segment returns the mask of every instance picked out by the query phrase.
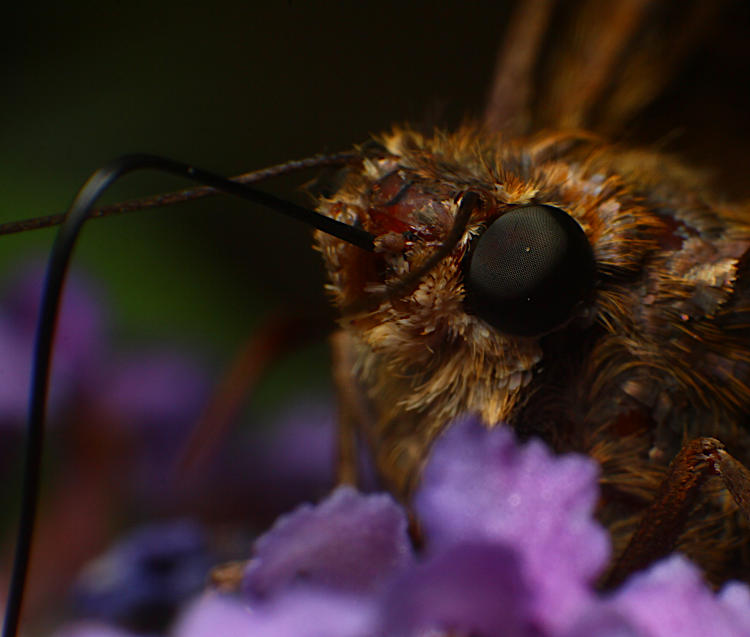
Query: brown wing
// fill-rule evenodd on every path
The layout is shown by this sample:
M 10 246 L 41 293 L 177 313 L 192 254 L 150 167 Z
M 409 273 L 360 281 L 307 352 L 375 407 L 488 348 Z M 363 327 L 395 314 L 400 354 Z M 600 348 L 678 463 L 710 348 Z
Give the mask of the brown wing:
M 620 132 L 627 123 L 665 90 L 687 61 L 715 31 L 729 3 L 719 1 L 665 2 L 654 0 L 625 0 L 618 2 L 583 0 L 558 3 L 546 0 L 533 0 L 518 3 L 500 48 L 484 122 L 490 130 L 519 135 L 542 129 L 581 128 L 609 135 Z

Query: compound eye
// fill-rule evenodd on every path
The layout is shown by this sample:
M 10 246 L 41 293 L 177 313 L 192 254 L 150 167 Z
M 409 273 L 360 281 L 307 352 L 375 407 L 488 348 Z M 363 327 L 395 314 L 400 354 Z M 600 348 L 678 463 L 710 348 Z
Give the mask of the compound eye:
M 565 322 L 571 315 L 574 308 L 593 288 L 595 265 L 592 251 L 585 234 L 579 224 L 562 209 L 546 205 L 535 205 L 511 209 L 493 222 L 474 242 L 464 267 L 467 306 L 469 310 L 504 333 L 521 336 L 536 336 L 552 330 Z

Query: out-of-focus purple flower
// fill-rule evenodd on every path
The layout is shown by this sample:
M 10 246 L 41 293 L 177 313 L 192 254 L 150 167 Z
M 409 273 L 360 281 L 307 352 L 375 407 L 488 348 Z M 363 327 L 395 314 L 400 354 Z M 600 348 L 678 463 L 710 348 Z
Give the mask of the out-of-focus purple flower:
M 701 581 L 698 571 L 683 558 L 672 557 L 629 579 L 617 591 L 604 595 L 594 591 L 593 580 L 609 558 L 609 546 L 603 531 L 593 519 L 597 473 L 592 461 L 578 456 L 553 456 L 538 441 L 519 446 L 509 431 L 482 429 L 475 420 L 468 420 L 437 442 L 415 500 L 425 531 L 427 551 L 416 559 L 404 545 L 405 518 L 385 495 L 380 506 L 388 515 L 373 514 L 374 497 L 342 488 L 315 507 L 306 507 L 288 516 L 257 542 L 255 554 L 246 573 L 242 597 L 200 602 L 179 623 L 176 637 L 202 637 L 209 634 L 280 637 L 331 635 L 338 637 L 424 637 L 428 635 L 467 634 L 488 637 L 665 637 L 669 635 L 750 635 L 750 588 L 731 583 L 717 596 Z
M 721 635 L 725 637 L 747 637 L 750 633 L 750 588 L 735 582 L 718 595 L 711 591 L 704 582 L 698 569 L 681 555 L 674 555 L 657 563 L 645 571 L 631 576 L 614 595 L 610 603 L 637 626 L 644 635 L 659 637 L 678 635 L 682 637 L 696 637 L 708 635 Z
M 24 422 L 28 406 L 28 394 L 30 378 L 30 370 L 31 344 L 19 340 L 15 327 L 7 317 L 0 315 L 0 423 L 4 427 L 20 428 Z
M 250 608 L 234 598 L 206 595 L 186 610 L 173 632 L 174 637 L 215 637 L 219 635 L 237 637 L 376 637 L 372 631 L 375 614 L 374 600 L 354 595 L 320 590 L 291 588 L 262 605 Z
M 590 611 L 583 614 L 575 620 L 571 626 L 561 633 L 553 633 L 553 637 L 656 637 L 641 632 L 628 618 L 609 605 L 598 604 L 592 606 Z
M 533 636 L 540 635 L 533 621 L 534 613 L 531 607 L 534 597 L 521 568 L 518 553 L 506 546 L 484 542 L 468 543 L 454 544 L 406 572 L 392 583 L 383 600 L 380 634 L 396 637 L 407 637 L 426 634 L 437 629 L 448 632 L 454 629 L 457 634 Z
M 207 575 L 215 558 L 210 552 L 205 534 L 197 524 L 183 520 L 143 527 L 130 534 L 84 570 L 74 588 L 73 599 L 75 606 L 81 616 L 110 621 L 141 630 L 157 630 L 165 626 L 179 605 L 204 588 Z
M 154 431 L 150 432 L 151 436 L 163 431 L 165 437 L 173 437 L 175 426 L 184 430 L 197 419 L 209 396 L 210 382 L 206 369 L 193 358 L 184 353 L 173 349 L 160 348 L 134 353 L 116 359 L 102 378 L 96 401 L 98 408 L 112 415 L 112 419 L 131 428 Z
M 98 300 L 103 297 L 101 292 L 79 272 L 72 271 L 63 295 L 58 326 L 56 333 L 50 389 L 50 412 L 60 408 L 68 398 L 87 387 L 97 375 L 106 349 L 105 326 L 105 310 Z M 38 311 L 45 272 L 41 266 L 35 265 L 22 270 L 23 276 L 9 284 L 0 302 L 0 423 L 20 427 L 25 422 L 30 384 L 31 363 Z
M 332 403 L 308 400 L 304 400 L 290 408 L 286 409 L 258 428 L 263 432 L 252 440 L 257 447 L 256 452 L 257 461 L 256 470 L 263 473 L 266 479 L 270 477 L 291 483 L 302 483 L 311 479 L 318 483 L 327 484 L 329 489 L 334 479 L 333 469 L 334 465 L 336 411 Z
M 125 434 L 131 446 L 132 458 L 128 471 L 128 482 L 139 501 L 161 505 L 172 496 L 179 485 L 174 479 L 178 455 L 205 407 L 211 390 L 211 383 L 206 369 L 195 358 L 177 350 L 162 347 L 158 349 L 132 352 L 113 361 L 101 375 L 96 394 L 90 397 L 90 403 L 97 417 L 113 429 Z
M 252 619 L 251 612 L 246 605 L 233 597 L 208 593 L 200 597 L 186 608 L 178 619 L 172 632 L 177 637 L 213 637 L 218 634 L 224 634 L 239 637 L 251 634 Z
M 698 569 L 683 556 L 675 554 L 656 563 L 644 571 L 633 575 L 615 592 L 597 598 L 582 611 L 579 617 L 563 637 L 631 637 L 671 637 L 675 635 L 682 637 L 696 637 L 708 635 L 727 637 L 747 637 L 750 633 L 750 587 L 736 582 L 728 583 L 717 595 L 704 582 Z
M 505 426 L 488 431 L 474 417 L 457 422 L 436 445 L 415 498 L 415 510 L 422 523 L 429 548 L 434 551 L 458 541 L 477 541 L 481 539 L 510 545 L 520 554 L 524 573 L 538 595 L 538 613 L 548 625 L 563 626 L 587 596 L 593 581 L 606 564 L 610 551 L 609 539 L 605 531 L 593 518 L 597 495 L 598 466 L 586 456 L 571 454 L 556 457 L 537 439 L 521 447 L 515 442 L 513 432 Z
M 75 270 L 70 273 L 63 294 L 56 336 L 56 356 L 60 358 L 60 363 L 72 368 L 77 367 L 79 373 L 101 354 L 102 345 L 105 341 L 105 331 L 106 319 L 104 307 L 100 300 L 104 296 L 103 291 L 79 271 Z M 3 307 L 21 336 L 28 339 L 33 339 L 36 328 L 43 284 L 45 277 L 45 268 L 39 264 L 23 269 L 24 275 L 9 287 L 4 298 Z
M 750 586 L 734 581 L 726 583 L 719 593 L 718 596 L 722 604 L 732 615 L 735 618 L 739 625 L 745 627 L 749 636 L 750 634 Z
M 216 465 L 219 472 L 234 471 L 233 480 L 245 486 L 246 498 L 250 498 L 260 518 L 270 520 L 302 502 L 321 499 L 334 485 L 335 447 L 335 411 L 332 404 L 319 401 L 303 400 L 292 408 L 286 409 L 267 421 L 261 422 L 237 445 L 228 451 L 233 452 L 228 462 L 222 462 Z
M 384 580 L 413 562 L 413 554 L 407 533 L 407 521 L 403 510 L 388 496 L 383 494 L 364 496 L 348 487 L 341 487 L 318 506 L 303 505 L 292 513 L 282 517 L 256 544 L 254 555 L 247 568 L 243 582 L 243 590 L 249 595 L 268 596 L 288 586 L 295 581 L 302 580 L 311 585 L 358 593 L 375 591 Z
M 225 509 L 243 511 L 246 520 L 264 529 L 280 515 L 305 502 L 318 501 L 329 492 L 335 483 L 336 411 L 332 401 L 318 396 L 301 399 L 294 405 L 257 421 L 249 431 L 215 455 L 201 485 L 201 492 L 204 500 Z M 367 457 L 361 459 L 364 492 L 374 491 L 374 473 L 368 470 Z

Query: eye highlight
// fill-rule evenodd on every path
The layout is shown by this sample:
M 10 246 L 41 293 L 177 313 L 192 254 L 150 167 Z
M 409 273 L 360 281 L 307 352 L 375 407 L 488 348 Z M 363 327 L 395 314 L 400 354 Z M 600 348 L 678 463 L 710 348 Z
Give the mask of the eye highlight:
M 569 318 L 574 307 L 593 288 L 595 265 L 592 250 L 585 234 L 579 224 L 563 210 L 549 205 L 532 205 L 512 209 L 498 218 L 475 240 L 464 264 L 467 309 L 504 333 L 521 336 L 536 336 L 549 331 L 562 324 Z

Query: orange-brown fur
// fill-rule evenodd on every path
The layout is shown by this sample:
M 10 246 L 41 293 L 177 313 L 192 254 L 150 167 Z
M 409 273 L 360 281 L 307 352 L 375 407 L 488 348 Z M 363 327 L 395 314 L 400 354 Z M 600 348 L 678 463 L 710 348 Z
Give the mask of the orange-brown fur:
M 357 375 L 371 403 L 377 421 L 365 433 L 384 481 L 404 497 L 412 490 L 432 442 L 455 415 L 476 411 L 488 426 L 509 423 L 523 435 L 540 435 L 558 450 L 588 453 L 602 464 L 600 517 L 612 530 L 616 547 L 621 547 L 663 476 L 667 465 L 685 439 L 699 435 L 719 437 L 741 461 L 750 461 L 750 435 L 743 418 L 750 401 L 750 296 L 744 259 L 750 245 L 750 229 L 734 211 L 711 200 L 699 176 L 665 156 L 613 147 L 585 133 L 548 133 L 511 142 L 469 127 L 452 134 L 437 133 L 431 138 L 400 128 L 381 138 L 382 149 L 362 151 L 362 164 L 349 169 L 338 192 L 319 204 L 322 212 L 381 236 L 408 230 L 403 241 L 372 255 L 321 233 L 316 238 L 330 277 L 329 290 L 339 308 L 354 307 L 386 289 L 422 263 L 442 243 L 452 227 L 461 194 L 469 189 L 480 194 L 484 205 L 473 213 L 453 253 L 428 272 L 408 295 L 388 297 L 376 306 L 341 319 L 354 344 Z M 593 249 L 597 270 L 596 289 L 566 325 L 538 338 L 506 336 L 466 310 L 461 263 L 473 238 L 506 209 L 531 202 L 561 207 L 581 225 Z M 711 572 L 726 573 L 725 565 L 742 541 L 731 498 L 712 483 L 681 544 Z

